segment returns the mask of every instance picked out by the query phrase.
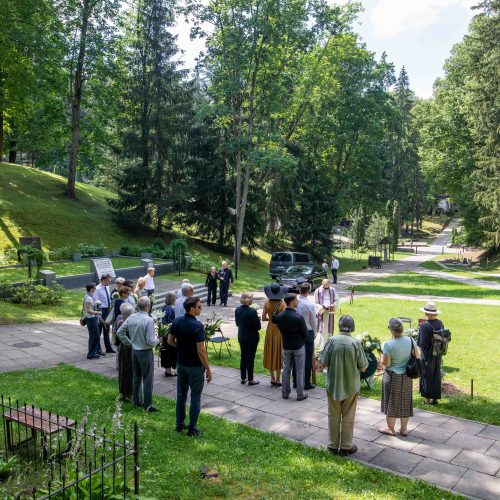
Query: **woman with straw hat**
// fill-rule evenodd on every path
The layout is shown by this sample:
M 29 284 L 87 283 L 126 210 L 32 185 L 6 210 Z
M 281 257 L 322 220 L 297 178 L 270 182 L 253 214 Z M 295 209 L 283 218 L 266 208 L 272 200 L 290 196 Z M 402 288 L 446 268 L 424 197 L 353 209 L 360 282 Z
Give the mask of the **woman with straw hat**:
M 428 404 L 437 405 L 440 398 L 441 400 L 441 375 L 442 355 L 433 356 L 433 332 L 444 328 L 443 324 L 437 317 L 441 312 L 436 306 L 435 302 L 428 302 L 424 307 L 419 309 L 426 315 L 427 320 L 420 325 L 418 339 L 417 343 L 421 351 L 423 366 L 423 371 L 420 380 L 420 393 L 424 399 L 424 404 Z

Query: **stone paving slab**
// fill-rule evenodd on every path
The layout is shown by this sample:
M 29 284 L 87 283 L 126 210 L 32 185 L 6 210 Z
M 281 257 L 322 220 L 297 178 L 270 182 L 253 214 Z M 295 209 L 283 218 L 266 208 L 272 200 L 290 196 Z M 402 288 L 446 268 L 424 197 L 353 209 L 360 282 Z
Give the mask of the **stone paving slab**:
M 467 470 L 466 468 L 449 464 L 429 458 L 424 458 L 410 473 L 411 476 L 437 485 L 452 490 Z
M 498 500 L 500 493 L 500 478 L 494 477 L 481 473 L 469 470 L 467 470 L 455 486 L 455 490 L 461 493 L 475 497 L 490 500 Z
M 453 464 L 462 466 L 472 470 L 490 475 L 494 475 L 500 471 L 500 460 L 478 453 L 466 450 L 462 450 L 451 462 Z
M 397 449 L 386 447 L 371 460 L 370 463 L 405 474 L 409 474 L 423 459 L 423 457 L 405 452 Z

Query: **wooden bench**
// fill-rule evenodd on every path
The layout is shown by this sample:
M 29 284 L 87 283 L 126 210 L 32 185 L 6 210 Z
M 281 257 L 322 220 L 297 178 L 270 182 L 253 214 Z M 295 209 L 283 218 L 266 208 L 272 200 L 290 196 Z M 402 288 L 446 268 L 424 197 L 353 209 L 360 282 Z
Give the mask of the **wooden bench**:
M 36 438 L 36 432 L 40 432 L 43 438 L 43 453 L 45 459 L 47 456 L 47 445 L 46 447 L 47 436 L 60 432 L 65 429 L 67 437 L 67 446 L 66 451 L 70 449 L 71 444 L 72 432 L 75 428 L 75 421 L 34 407 L 25 406 L 14 409 L 10 409 L 2 414 L 5 422 L 5 426 L 7 445 L 9 450 L 17 448 L 23 444 Z M 31 437 L 14 445 L 13 442 L 13 432 L 12 425 L 17 424 L 25 427 L 31 430 Z

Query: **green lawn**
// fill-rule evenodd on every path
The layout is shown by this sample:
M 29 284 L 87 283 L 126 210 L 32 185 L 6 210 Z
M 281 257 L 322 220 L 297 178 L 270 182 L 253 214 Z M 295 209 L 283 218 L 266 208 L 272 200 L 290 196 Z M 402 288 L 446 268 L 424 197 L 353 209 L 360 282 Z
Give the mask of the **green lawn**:
M 141 475 L 141 498 L 177 498 L 188 499 L 211 498 L 296 498 L 403 499 L 452 498 L 452 494 L 427 484 L 395 476 L 352 461 L 332 456 L 329 452 L 317 450 L 282 438 L 274 434 L 261 432 L 246 426 L 202 413 L 200 419 L 200 426 L 205 433 L 199 438 L 189 438 L 174 431 L 175 413 L 174 401 L 155 396 L 155 401 L 160 411 L 156 414 L 147 414 L 128 405 L 123 406 L 123 421 L 126 429 L 130 429 L 136 420 L 140 425 Z M 80 421 L 88 408 L 92 411 L 89 419 L 110 430 L 117 394 L 116 381 L 68 366 L 62 366 L 48 370 L 32 370 L 0 374 L 0 393 Z M 200 468 L 205 465 L 217 469 L 220 478 L 215 481 L 201 479 Z
M 443 254 L 435 257 L 431 260 L 420 264 L 419 266 L 427 269 L 449 273 L 470 278 L 480 279 L 485 281 L 496 282 L 500 282 L 500 276 L 490 276 L 482 273 L 495 273 L 500 274 L 500 258 L 494 258 L 490 263 L 482 263 L 480 267 L 472 269 L 467 267 L 461 268 L 460 267 L 454 268 L 445 268 L 438 264 L 438 262 L 448 258 L 455 258 L 457 254 Z
M 82 259 L 81 261 L 75 262 L 66 262 L 48 263 L 43 266 L 43 270 L 51 270 L 55 272 L 57 276 L 66 276 L 91 272 L 89 259 Z M 27 270 L 26 266 L 21 268 L 4 268 L 0 269 L 0 280 L 4 279 L 13 282 L 25 281 L 27 278 Z M 134 258 L 116 257 L 111 259 L 115 269 L 140 266 L 140 258 Z M 156 262 L 160 263 L 164 261 L 156 260 Z
M 80 317 L 85 290 L 80 291 L 67 291 L 61 303 L 56 305 L 39 305 L 28 307 L 26 305 L 14 304 L 4 301 L 0 301 L 0 324 L 6 324 L 27 323 L 51 321 L 64 320 L 74 320 Z
M 483 306 L 443 303 L 437 305 L 442 311 L 441 317 L 445 325 L 453 334 L 448 353 L 444 358 L 444 368 L 447 373 L 445 380 L 452 383 L 463 391 L 463 396 L 445 397 L 439 406 L 434 407 L 430 410 L 461 417 L 500 425 L 500 395 L 496 382 L 500 377 L 500 365 L 498 361 L 497 337 L 500 320 L 500 310 L 494 306 Z M 389 317 L 400 316 L 412 318 L 415 325 L 422 314 L 418 310 L 424 304 L 414 301 L 387 299 L 361 298 L 355 300 L 353 305 L 341 304 L 341 314 L 351 314 L 356 324 L 356 333 L 368 332 L 383 341 L 389 338 L 387 324 Z M 234 339 L 231 348 L 232 357 L 223 354 L 221 360 L 217 359 L 212 349 L 210 353 L 210 363 L 239 368 L 239 345 Z M 265 332 L 262 331 L 255 363 L 255 372 L 263 374 L 269 373 L 263 368 L 263 349 Z M 378 381 L 372 390 L 362 388 L 362 394 L 367 397 L 379 399 L 381 389 Z M 428 406 L 422 405 L 418 390 L 418 386 L 415 382 L 415 406 L 419 408 L 429 410 Z M 474 389 L 476 396 L 471 402 L 469 395 L 470 379 L 474 379 Z M 323 374 L 318 374 L 318 384 L 324 386 Z
M 409 272 L 411 273 L 402 273 L 378 279 L 356 286 L 356 291 L 365 292 L 402 294 L 436 296 L 473 298 L 484 299 L 500 299 L 500 291 L 478 287 L 471 285 L 428 276 Z

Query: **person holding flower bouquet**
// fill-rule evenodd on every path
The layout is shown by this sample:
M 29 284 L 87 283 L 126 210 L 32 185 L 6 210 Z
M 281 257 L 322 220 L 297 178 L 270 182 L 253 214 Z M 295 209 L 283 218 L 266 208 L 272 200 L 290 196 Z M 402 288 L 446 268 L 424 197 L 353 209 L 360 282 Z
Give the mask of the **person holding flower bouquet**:
M 169 345 L 167 341 L 168 335 L 162 337 L 162 344 L 160 352 L 161 365 L 165 370 L 165 376 L 168 377 L 176 376 L 173 370 L 175 370 L 177 365 L 177 350 L 175 346 Z M 165 304 L 162 308 L 163 315 L 162 320 L 162 325 L 170 325 L 175 320 L 175 314 L 174 307 L 176 300 L 176 294 L 173 292 L 167 292 L 165 299 Z

